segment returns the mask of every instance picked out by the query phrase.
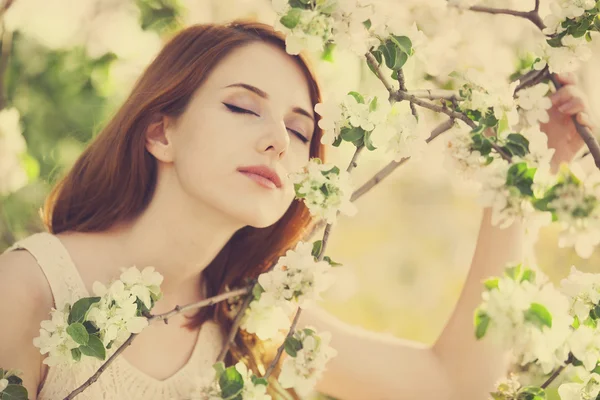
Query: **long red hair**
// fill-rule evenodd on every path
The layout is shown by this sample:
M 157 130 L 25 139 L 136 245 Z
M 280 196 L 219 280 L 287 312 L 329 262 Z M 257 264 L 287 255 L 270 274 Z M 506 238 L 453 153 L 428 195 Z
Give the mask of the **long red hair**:
M 153 196 L 157 179 L 157 160 L 145 149 L 145 132 L 156 115 L 181 116 L 192 96 L 223 57 L 238 47 L 254 42 L 263 42 L 276 45 L 285 52 L 285 37 L 268 25 L 249 20 L 236 20 L 227 24 L 208 24 L 194 25 L 182 30 L 169 40 L 136 82 L 129 96 L 115 114 L 79 157 L 70 170 L 54 187 L 45 201 L 42 217 L 48 231 L 55 234 L 66 231 L 90 232 L 106 230 L 115 224 L 133 219 L 147 207 Z M 209 297 L 222 293 L 228 288 L 240 287 L 266 270 L 299 241 L 314 222 L 304 204 L 296 199 L 278 222 L 267 228 L 245 227 L 237 231 L 202 273 L 207 285 Z M 266 361 L 258 338 L 241 331 L 226 357 L 226 364 L 230 365 L 243 358 L 254 370 L 262 370 Z M 218 322 L 226 335 L 232 323 L 227 301 L 211 307 L 200 309 L 188 324 L 188 329 L 194 329 L 210 318 Z M 299 64 L 309 84 L 312 107 L 321 101 L 321 93 L 311 65 L 303 54 L 290 56 Z M 325 159 L 325 148 L 321 143 L 322 130 L 316 124 L 310 148 L 310 157 Z

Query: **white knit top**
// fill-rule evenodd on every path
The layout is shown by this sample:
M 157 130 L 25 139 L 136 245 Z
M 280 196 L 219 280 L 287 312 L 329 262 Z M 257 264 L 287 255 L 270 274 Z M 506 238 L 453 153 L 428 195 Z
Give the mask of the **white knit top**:
M 194 380 L 215 363 L 221 348 L 223 336 L 218 325 L 212 321 L 208 321 L 199 328 L 198 338 L 193 353 L 185 365 L 172 376 L 164 380 L 159 380 L 150 376 L 136 368 L 120 355 L 112 363 L 100 376 L 98 380 L 75 398 L 79 400 L 141 400 L 188 399 Z M 46 232 L 34 234 L 13 244 L 6 251 L 24 249 L 30 252 L 37 261 L 48 281 L 54 298 L 54 308 L 61 309 L 67 301 L 72 304 L 81 297 L 91 297 L 77 269 L 62 242 L 55 236 Z M 87 362 L 70 367 L 59 366 L 49 367 L 48 374 L 38 394 L 38 400 L 53 400 L 62 399 L 86 381 L 105 362 L 94 358 L 85 357 Z M 107 352 L 106 360 L 119 347 L 115 346 Z

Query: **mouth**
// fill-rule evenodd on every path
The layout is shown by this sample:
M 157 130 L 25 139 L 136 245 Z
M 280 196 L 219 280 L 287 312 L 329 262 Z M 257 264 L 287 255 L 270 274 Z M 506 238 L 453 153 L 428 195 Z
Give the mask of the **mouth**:
M 251 179 L 261 186 L 268 189 L 277 189 L 282 187 L 282 182 L 279 176 L 275 170 L 265 165 L 257 165 L 256 166 L 242 167 L 238 168 L 239 172 Z
M 260 185 L 268 189 L 277 189 L 277 187 L 274 182 L 260 175 L 248 172 L 242 171 L 239 172 L 244 175 L 253 180 Z

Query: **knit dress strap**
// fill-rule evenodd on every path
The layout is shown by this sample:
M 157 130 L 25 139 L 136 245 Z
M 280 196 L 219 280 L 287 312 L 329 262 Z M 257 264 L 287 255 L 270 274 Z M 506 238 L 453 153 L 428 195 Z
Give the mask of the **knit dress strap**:
M 4 252 L 13 251 L 22 249 L 26 250 L 34 257 L 41 268 L 50 286 L 54 300 L 55 308 L 61 311 L 66 303 L 73 304 L 77 299 L 87 296 L 87 290 L 79 273 L 73 264 L 68 253 L 59 238 L 48 232 L 39 232 L 16 242 Z

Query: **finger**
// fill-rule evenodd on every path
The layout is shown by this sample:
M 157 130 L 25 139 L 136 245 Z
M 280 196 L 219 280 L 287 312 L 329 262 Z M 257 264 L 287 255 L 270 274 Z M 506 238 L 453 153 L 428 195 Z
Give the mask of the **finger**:
M 579 112 L 576 117 L 577 122 L 578 122 L 582 125 L 587 127 L 592 130 L 595 128 L 588 114 L 584 112 Z
M 578 78 L 576 74 L 572 72 L 568 72 L 566 73 L 556 74 L 557 80 L 563 84 L 567 85 L 570 84 L 576 84 L 578 80 Z
M 572 98 L 572 99 L 563 104 L 558 107 L 558 110 L 562 113 L 569 115 L 573 115 L 580 112 L 585 110 L 585 105 L 582 99 L 578 98 Z
M 551 103 L 555 106 L 559 106 L 567 102 L 576 97 L 583 98 L 583 93 L 576 87 L 572 85 L 565 85 L 557 91 L 550 96 Z

